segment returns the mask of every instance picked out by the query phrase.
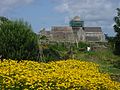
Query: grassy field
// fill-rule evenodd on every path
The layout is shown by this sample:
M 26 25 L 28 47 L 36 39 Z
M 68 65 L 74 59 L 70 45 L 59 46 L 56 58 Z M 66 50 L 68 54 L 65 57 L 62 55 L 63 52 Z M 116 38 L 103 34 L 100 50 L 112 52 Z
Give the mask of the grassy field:
M 76 58 L 80 60 L 91 62 L 94 62 L 100 65 L 100 71 L 104 73 L 109 73 L 110 74 L 112 79 L 120 82 L 120 69 L 116 67 L 115 66 L 117 60 L 120 60 L 120 57 L 119 56 L 115 56 L 112 52 L 111 50 L 106 49 L 104 50 L 105 49 L 101 50 L 88 52 L 81 52 L 76 54 Z

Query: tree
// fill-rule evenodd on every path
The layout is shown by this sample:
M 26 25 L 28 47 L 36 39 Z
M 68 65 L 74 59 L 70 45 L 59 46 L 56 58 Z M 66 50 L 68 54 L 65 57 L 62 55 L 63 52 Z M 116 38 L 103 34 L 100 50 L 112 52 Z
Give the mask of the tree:
M 6 18 L 7 17 L 0 16 L 0 22 L 8 22 L 10 20 Z
M 113 36 L 109 36 L 106 34 L 105 33 L 105 38 L 108 42 L 107 46 L 112 50 L 114 50 L 115 46 L 114 48 L 115 44 L 115 37 Z
M 5 22 L 0 24 L 0 54 L 2 54 L 4 58 L 16 59 L 20 61 L 21 59 L 26 60 L 37 60 L 38 49 L 37 36 L 32 30 L 31 26 L 26 22 L 25 22 L 22 20 L 11 21 L 10 19 L 8 23 L 8 21 L 6 18 L 7 22 L 6 20 Z
M 117 10 L 117 16 L 114 17 L 115 25 L 113 26 L 116 33 L 115 40 L 114 38 L 115 42 L 115 47 L 114 52 L 116 55 L 120 55 L 120 9 L 118 7 Z

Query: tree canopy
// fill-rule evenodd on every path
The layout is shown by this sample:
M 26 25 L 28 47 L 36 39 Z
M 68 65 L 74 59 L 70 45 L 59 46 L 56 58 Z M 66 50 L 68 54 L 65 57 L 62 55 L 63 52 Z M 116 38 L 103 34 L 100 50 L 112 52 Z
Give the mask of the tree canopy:
M 115 48 L 114 53 L 118 55 L 120 55 L 120 8 L 117 8 L 117 16 L 114 17 L 115 25 L 113 26 L 116 33 L 115 40 L 114 38 L 115 42 Z

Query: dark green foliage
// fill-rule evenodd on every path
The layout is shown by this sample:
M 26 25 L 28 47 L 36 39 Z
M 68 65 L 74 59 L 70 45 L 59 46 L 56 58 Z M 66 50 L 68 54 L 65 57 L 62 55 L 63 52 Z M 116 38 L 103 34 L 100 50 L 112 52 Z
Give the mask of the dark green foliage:
M 0 23 L 1 21 L 0 25 L 2 23 L 4 23 L 11 21 L 5 17 L 1 16 L 0 17 Z
M 114 38 L 115 42 L 115 48 L 114 52 L 116 55 L 120 55 L 120 9 L 118 7 L 117 9 L 117 16 L 114 17 L 115 25 L 114 24 L 114 29 L 116 33 L 115 40 Z
M 29 24 L 21 20 L 16 20 L 18 21 L 13 21 L 5 22 L 0 25 L 0 54 L 2 54 L 4 58 L 16 59 L 19 60 L 23 59 L 23 60 L 27 59 L 28 60 L 36 60 L 37 58 L 38 51 L 37 36 L 32 30 L 30 25 L 27 25 Z
M 45 49 L 43 50 L 44 58 L 43 58 L 45 61 L 46 62 L 52 61 L 59 60 L 61 59 L 60 55 L 58 51 L 52 48 L 47 48 L 49 49 Z
M 59 51 L 63 51 L 67 50 L 66 44 L 61 42 L 59 43 L 55 42 L 57 43 L 55 43 L 52 45 L 53 44 L 49 45 L 49 48 L 55 49 Z
M 42 56 L 41 61 L 47 62 L 52 61 L 66 59 L 64 60 L 71 58 L 69 59 L 74 58 L 75 58 L 74 55 L 75 54 L 80 52 L 80 49 L 84 49 L 82 50 L 85 51 L 87 46 L 89 45 L 83 42 L 79 42 L 77 46 L 77 43 L 63 42 L 58 42 L 60 43 L 56 42 L 49 42 L 49 44 L 44 45 L 45 43 L 40 45 L 42 46 L 40 47 L 44 47 L 41 49 L 41 53 L 43 53 L 39 56 Z
M 114 67 L 117 68 L 119 68 L 120 70 L 120 60 L 116 60 L 114 63 Z
M 45 40 L 47 40 L 47 37 L 43 35 L 43 36 L 40 37 L 40 39 Z
M 114 55 L 115 54 L 120 56 L 120 8 L 117 8 L 117 16 L 115 16 L 114 20 L 115 22 L 114 29 L 116 33 L 116 35 L 114 39 L 115 43 Z M 116 61 L 114 66 L 118 68 L 120 68 L 120 59 Z
M 63 44 L 64 43 L 59 43 L 59 44 L 55 42 L 54 44 L 49 44 L 45 45 L 46 47 L 45 49 L 43 45 L 40 46 L 43 47 L 41 53 L 42 51 L 42 55 L 40 56 L 42 56 L 42 60 L 40 60 L 46 62 L 58 60 L 62 59 L 62 56 L 64 55 L 62 55 L 66 49 L 65 48 Z
M 107 39 L 108 43 L 106 46 L 112 50 L 113 52 L 115 48 L 115 37 L 111 36 L 106 36 L 106 41 Z
M 84 42 L 79 42 L 78 45 L 79 51 L 86 51 L 87 46 L 91 46 L 90 45 Z

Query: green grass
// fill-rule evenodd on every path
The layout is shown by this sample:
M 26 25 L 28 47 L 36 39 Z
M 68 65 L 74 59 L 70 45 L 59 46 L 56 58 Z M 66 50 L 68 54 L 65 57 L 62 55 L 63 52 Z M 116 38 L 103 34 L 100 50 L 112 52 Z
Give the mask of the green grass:
M 113 51 L 109 50 L 105 49 L 107 50 L 92 51 L 90 52 L 80 52 L 76 54 L 76 58 L 84 61 L 92 62 L 96 63 L 100 65 L 100 71 L 104 73 L 108 73 L 112 76 L 113 80 L 115 80 L 120 81 L 120 69 L 113 66 L 117 63 L 114 63 L 118 60 L 120 60 L 120 57 L 119 56 L 115 56 L 112 52 Z

